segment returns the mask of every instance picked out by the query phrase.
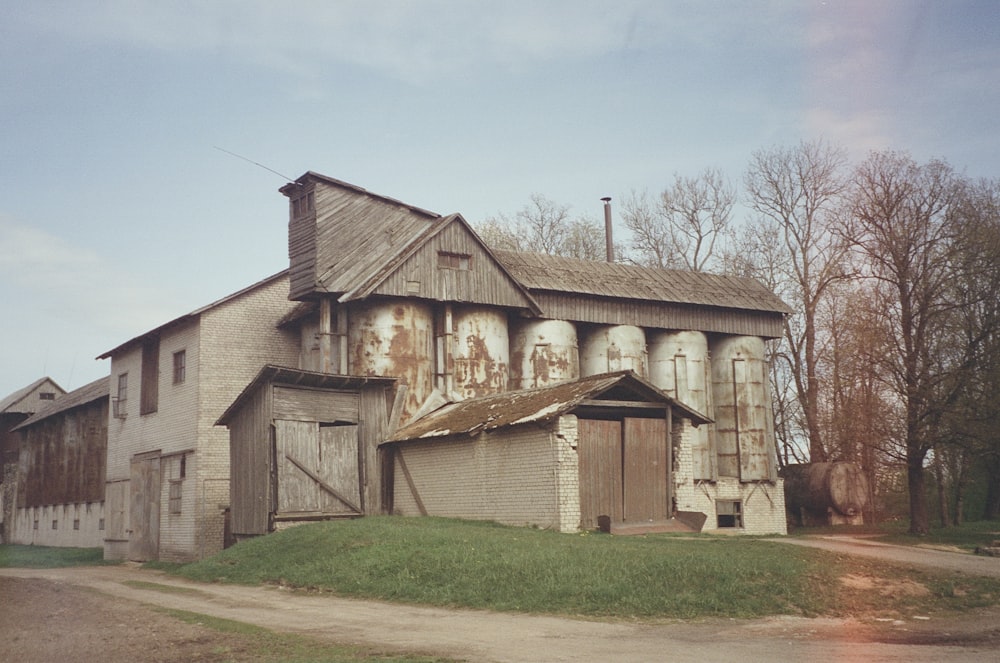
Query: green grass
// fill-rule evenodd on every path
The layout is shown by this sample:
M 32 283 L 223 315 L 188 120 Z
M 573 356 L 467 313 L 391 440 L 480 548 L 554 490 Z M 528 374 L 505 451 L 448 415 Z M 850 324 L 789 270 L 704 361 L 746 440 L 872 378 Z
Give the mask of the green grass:
M 0 567 L 54 568 L 87 565 L 113 564 L 118 562 L 104 562 L 102 548 L 76 548 L 12 545 L 0 545 Z
M 570 535 L 484 523 L 432 518 L 371 517 L 357 520 L 305 525 L 242 543 L 210 559 L 177 568 L 174 572 L 194 580 L 251 584 L 271 583 L 350 596 L 400 602 L 509 611 L 624 618 L 754 617 L 779 614 L 822 615 L 957 610 L 1000 602 L 1000 581 L 935 574 L 872 561 L 751 538 L 659 535 L 620 537 L 590 533 Z M 912 581 L 930 589 L 930 595 L 915 597 L 891 590 L 890 584 Z M 850 575 L 876 579 L 883 583 L 870 591 L 845 586 L 839 578 Z
M 345 645 L 335 645 L 299 635 L 283 634 L 244 623 L 181 610 L 161 609 L 160 612 L 190 624 L 195 624 L 234 637 L 227 645 L 220 645 L 221 651 L 214 652 L 225 660 L 251 661 L 259 663 L 444 663 L 447 659 L 408 654 L 390 655 L 363 648 Z

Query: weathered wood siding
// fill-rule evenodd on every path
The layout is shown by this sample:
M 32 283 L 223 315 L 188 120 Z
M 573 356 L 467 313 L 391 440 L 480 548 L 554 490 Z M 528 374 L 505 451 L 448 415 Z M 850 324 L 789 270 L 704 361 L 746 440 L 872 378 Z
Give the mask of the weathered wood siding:
M 271 419 L 271 389 L 261 388 L 252 393 L 238 416 L 230 422 L 230 477 L 231 531 L 236 537 L 266 534 L 269 530 L 269 515 L 274 509 L 273 485 L 270 479 L 273 466 Z
M 359 396 L 357 392 L 344 392 L 303 388 L 274 386 L 273 418 L 278 419 L 332 423 L 337 421 L 357 423 L 359 415 Z
M 384 281 L 373 294 L 404 297 L 413 296 L 441 301 L 464 302 L 509 307 L 523 308 L 527 306 L 526 297 L 516 284 L 498 265 L 460 222 L 454 220 L 424 244 Z M 443 252 L 447 254 L 469 256 L 468 269 L 449 268 L 440 265 L 438 255 Z
M 104 500 L 104 489 L 107 442 L 108 402 L 106 398 L 46 419 L 25 429 L 20 447 L 18 478 L 19 482 L 17 507 L 21 508 L 59 504 L 98 502 Z
M 317 216 L 314 208 L 310 213 L 290 218 L 289 225 L 288 247 L 290 270 L 289 274 L 290 282 L 290 299 L 298 299 L 311 293 L 315 288 L 317 281 L 317 271 L 316 267 L 317 255 Z M 302 193 L 315 192 L 315 186 L 310 183 L 304 185 Z
M 781 313 L 718 308 L 661 302 L 621 299 L 535 291 L 532 295 L 540 306 L 545 318 L 581 322 L 631 325 L 648 328 L 679 330 L 695 330 L 704 332 L 756 336 L 767 338 L 781 337 L 783 318 Z

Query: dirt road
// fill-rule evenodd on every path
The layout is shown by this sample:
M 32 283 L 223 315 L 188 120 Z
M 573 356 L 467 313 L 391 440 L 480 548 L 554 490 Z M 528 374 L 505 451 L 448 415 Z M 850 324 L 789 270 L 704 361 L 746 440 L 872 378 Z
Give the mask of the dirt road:
M 843 660 L 927 662 L 992 661 L 1000 659 L 1000 608 L 955 620 L 919 619 L 919 614 L 896 622 L 885 622 L 784 617 L 755 620 L 711 620 L 667 623 L 607 622 L 432 608 L 345 599 L 278 588 L 198 584 L 130 566 L 61 569 L 0 569 L 0 642 L 14 642 L 1 650 L 4 660 L 43 661 L 55 660 L 150 661 L 210 660 L 212 632 L 181 623 L 143 608 L 142 604 L 192 611 L 339 643 L 371 644 L 387 650 L 418 651 L 472 661 L 604 661 L 637 662 L 668 660 L 680 663 L 728 660 L 783 662 Z M 51 636 L 62 643 L 50 657 L 29 658 Z M 110 631 L 94 621 L 104 613 L 111 621 Z M 27 604 L 14 598 L 15 592 L 28 592 Z M 135 645 L 143 655 L 135 657 Z

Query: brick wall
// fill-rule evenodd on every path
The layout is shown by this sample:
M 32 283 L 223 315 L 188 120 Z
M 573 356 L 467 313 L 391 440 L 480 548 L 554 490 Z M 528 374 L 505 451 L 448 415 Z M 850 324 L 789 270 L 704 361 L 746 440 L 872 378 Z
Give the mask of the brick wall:
M 780 478 L 775 482 L 740 483 L 739 479 L 723 477 L 715 482 L 694 482 L 693 477 L 691 442 L 695 430 L 687 419 L 674 422 L 673 441 L 675 446 L 674 461 L 674 484 L 677 510 L 706 513 L 707 518 L 702 530 L 720 533 L 765 534 L 787 534 L 787 525 L 785 511 L 783 482 Z M 742 528 L 718 528 L 717 500 L 740 501 L 742 510 Z
M 576 471 L 575 450 L 569 445 L 575 438 L 575 424 L 555 422 L 546 428 L 530 425 L 483 433 L 473 438 L 459 437 L 438 441 L 403 445 L 402 452 L 418 493 L 429 515 L 494 521 L 515 526 L 533 526 L 561 531 L 575 531 L 579 525 L 579 489 L 575 482 Z M 395 476 L 395 511 L 402 515 L 419 515 L 419 510 L 397 461 Z
M 186 561 L 213 554 L 223 548 L 224 510 L 229 502 L 229 440 L 227 428 L 214 426 L 216 421 L 266 363 L 296 367 L 298 360 L 298 335 L 276 329 L 276 322 L 296 304 L 287 300 L 288 276 L 278 276 L 206 310 L 190 321 L 162 332 L 160 340 L 158 406 L 154 413 L 139 416 L 142 347 L 122 351 L 111 358 L 111 396 L 117 396 L 118 375 L 127 371 L 129 387 L 126 419 L 109 418 L 107 483 L 128 482 L 132 456 L 158 450 L 161 455 L 159 558 L 172 561 Z M 169 514 L 170 479 L 178 479 L 181 454 L 185 464 L 180 514 Z M 121 521 L 128 530 L 128 488 L 108 496 L 108 508 L 116 512 L 115 522 Z M 127 533 L 108 533 L 104 556 L 117 560 L 127 555 Z M 186 375 L 183 383 L 173 383 L 173 355 L 182 349 L 186 356 Z
M 10 543 L 24 545 L 94 548 L 103 546 L 105 518 L 103 502 L 91 502 L 16 509 Z

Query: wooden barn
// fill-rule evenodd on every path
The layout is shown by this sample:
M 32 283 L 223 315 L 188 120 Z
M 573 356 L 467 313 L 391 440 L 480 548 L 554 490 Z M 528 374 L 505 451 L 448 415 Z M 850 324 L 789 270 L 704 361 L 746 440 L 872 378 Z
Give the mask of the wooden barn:
M 357 516 L 379 511 L 380 495 L 378 446 L 388 430 L 397 380 L 389 378 L 332 375 L 266 365 L 217 423 L 230 429 L 231 533 L 236 540 L 268 533 L 292 523 Z
M 107 455 L 107 429 L 109 406 L 109 380 L 105 377 L 53 400 L 13 430 L 20 436 L 15 510 L 10 540 L 14 544 L 80 547 L 99 547 L 103 545 L 105 523 L 104 502 L 104 480 Z
M 14 521 L 15 497 L 20 438 L 13 430 L 33 414 L 64 394 L 65 390 L 49 377 L 44 377 L 10 394 L 0 401 L 0 543 L 8 543 L 10 527 Z

